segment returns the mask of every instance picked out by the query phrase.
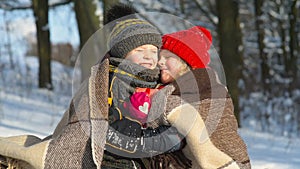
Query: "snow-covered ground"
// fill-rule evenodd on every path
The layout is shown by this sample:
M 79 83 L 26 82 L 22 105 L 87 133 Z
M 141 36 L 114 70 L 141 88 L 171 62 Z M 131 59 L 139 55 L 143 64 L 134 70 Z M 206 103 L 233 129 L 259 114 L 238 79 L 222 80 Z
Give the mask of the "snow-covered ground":
M 253 169 L 300 169 L 300 139 L 291 139 L 273 135 L 272 134 L 256 132 L 252 130 L 248 129 L 241 129 L 240 132 L 241 135 L 245 141 L 248 147 L 248 150 L 250 157 L 252 163 Z
M 27 67 L 20 71 L 16 71 L 16 68 L 12 69 L 8 66 L 3 66 L 0 72 L 0 136 L 7 136 L 23 134 L 33 134 L 42 137 L 49 135 L 57 124 L 70 101 L 71 93 L 71 83 L 72 69 L 64 66 L 56 62 L 52 62 L 53 78 L 53 82 L 56 87 L 55 87 L 54 91 L 49 91 L 45 89 L 37 89 L 37 73 L 38 65 L 36 57 L 24 57 L 25 63 L 24 65 L 18 65 L 18 67 Z M 5 60 L 1 60 L 3 65 L 9 65 Z
M 37 87 L 36 73 L 37 60 L 33 57 L 26 57 L 27 68 L 25 72 L 21 71 L 17 72 L 6 67 L 0 71 L 0 136 L 8 136 L 28 134 L 35 135 L 42 138 L 52 133 L 62 115 L 67 108 L 72 94 L 71 92 L 72 82 L 72 69 L 64 67 L 58 63 L 54 62 L 52 64 L 54 87 L 54 91 L 50 91 L 39 89 Z M 253 168 L 254 169 L 295 169 L 300 168 L 300 139 L 291 139 L 265 133 L 256 132 L 252 129 L 248 128 L 244 128 L 239 130 L 247 145 Z M 26 83 L 16 83 L 19 81 L 26 81 L 24 80 L 31 81 L 31 86 Z

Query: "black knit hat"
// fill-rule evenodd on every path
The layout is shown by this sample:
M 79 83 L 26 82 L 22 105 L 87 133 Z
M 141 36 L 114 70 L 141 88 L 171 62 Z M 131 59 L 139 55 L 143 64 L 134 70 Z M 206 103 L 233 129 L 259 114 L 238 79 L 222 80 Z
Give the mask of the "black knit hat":
M 146 20 L 140 19 L 135 15 L 130 15 L 117 19 L 119 20 L 115 20 L 115 24 L 110 34 L 108 43 L 110 50 L 110 54 L 115 57 L 123 58 L 132 50 L 140 46 L 147 44 L 151 44 L 159 48 L 160 48 L 161 44 L 161 35 L 157 28 L 152 25 L 148 22 Z M 121 13 L 124 8 L 120 8 L 119 11 Z M 116 11 L 115 7 L 113 9 Z

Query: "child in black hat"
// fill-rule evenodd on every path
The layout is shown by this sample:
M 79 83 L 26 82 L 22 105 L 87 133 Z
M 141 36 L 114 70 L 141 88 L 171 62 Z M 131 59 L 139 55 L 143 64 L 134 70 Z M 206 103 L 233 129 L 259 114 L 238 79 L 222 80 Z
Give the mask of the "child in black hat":
M 161 34 L 155 27 L 148 22 L 135 16 L 130 15 L 116 20 L 109 37 L 109 44 L 110 50 L 108 54 L 110 63 L 109 83 L 109 101 L 110 105 L 109 110 L 109 125 L 106 142 L 106 149 L 102 163 L 102 168 L 139 168 L 143 167 L 150 168 L 151 163 L 153 163 L 149 157 L 164 153 L 172 156 L 171 152 L 175 152 L 181 149 L 184 144 L 180 141 L 183 139 L 176 129 L 168 126 L 160 126 L 155 129 L 144 128 L 143 125 L 147 116 L 147 112 L 151 105 L 151 94 L 157 90 L 159 77 L 159 69 L 157 68 L 158 50 L 161 45 Z M 112 8 L 108 13 L 108 21 L 116 19 L 110 15 L 118 16 L 117 12 L 127 11 L 127 15 L 131 13 L 132 8 L 118 5 Z M 189 160 L 185 159 L 181 164 L 185 163 L 188 167 Z M 160 155 L 162 160 L 164 155 Z

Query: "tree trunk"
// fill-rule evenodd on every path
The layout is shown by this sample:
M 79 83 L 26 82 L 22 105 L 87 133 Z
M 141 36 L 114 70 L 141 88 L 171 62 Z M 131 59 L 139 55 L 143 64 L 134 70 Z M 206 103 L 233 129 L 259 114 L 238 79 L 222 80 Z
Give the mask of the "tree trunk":
M 282 49 L 283 63 L 282 61 L 281 63 L 282 59 L 279 58 L 278 61 L 278 63 L 284 65 L 286 62 L 287 64 L 288 56 L 288 52 L 286 48 L 287 37 L 286 34 L 286 27 L 283 26 L 285 25 L 284 22 L 286 20 L 282 19 L 278 19 L 278 20 L 280 27 L 280 33 L 279 31 L 281 38 L 281 51 Z M 277 10 L 281 16 L 284 15 L 284 11 L 280 9 L 286 0 L 282 0 L 279 2 L 281 3 L 277 5 Z M 285 71 L 288 72 L 287 67 L 286 65 L 285 67 Z M 280 57 L 280 55 L 278 56 Z
M 289 15 L 290 31 L 289 29 L 290 37 L 290 44 L 289 42 L 290 50 L 290 64 L 288 64 L 290 68 L 290 72 L 288 72 L 291 76 L 293 79 L 293 80 L 290 86 L 290 91 L 298 87 L 297 84 L 298 79 L 297 76 L 298 72 L 297 65 L 297 57 L 300 53 L 299 52 L 299 41 L 298 36 L 299 30 L 296 30 L 297 19 L 298 9 L 296 3 L 297 5 L 297 0 L 294 0 L 292 3 Z
M 220 42 L 220 54 L 222 62 L 223 63 L 227 81 L 228 88 L 234 103 L 234 112 L 238 122 L 240 127 L 239 91 L 238 82 L 241 77 L 242 79 L 242 69 L 243 65 L 242 52 L 241 48 L 242 46 L 241 34 L 240 23 L 238 13 L 238 3 L 234 0 L 218 0 L 216 5 L 217 5 L 218 16 L 219 20 L 218 26 L 218 30 Z
M 268 53 L 264 52 L 265 47 L 264 40 L 265 36 L 263 24 L 262 15 L 263 13 L 261 8 L 263 5 L 264 0 L 255 0 L 255 11 L 256 23 L 257 37 L 259 49 L 259 55 L 261 59 L 261 65 L 260 63 L 261 71 L 261 81 L 263 85 L 263 90 L 266 92 L 270 91 L 270 87 L 269 83 L 270 79 L 269 71 L 270 69 L 268 63 L 267 54 Z
M 82 49 L 85 44 L 88 40 L 100 27 L 100 20 L 99 16 L 96 15 L 96 11 L 97 7 L 94 0 L 74 0 L 75 5 L 75 10 L 77 22 L 80 38 L 80 49 Z M 81 77 L 81 81 L 85 80 L 85 78 L 89 76 L 91 66 L 95 64 L 95 61 L 96 57 L 100 57 L 93 51 L 98 49 L 97 48 L 97 44 L 93 44 L 93 46 L 88 46 L 90 50 L 84 50 L 89 52 L 87 53 L 80 53 L 80 61 Z
M 46 88 L 51 90 L 53 88 L 52 84 L 51 73 L 51 51 L 50 38 L 50 34 L 48 20 L 48 0 L 32 0 L 34 15 L 36 19 L 37 37 L 38 46 L 39 66 L 39 87 L 42 88 Z

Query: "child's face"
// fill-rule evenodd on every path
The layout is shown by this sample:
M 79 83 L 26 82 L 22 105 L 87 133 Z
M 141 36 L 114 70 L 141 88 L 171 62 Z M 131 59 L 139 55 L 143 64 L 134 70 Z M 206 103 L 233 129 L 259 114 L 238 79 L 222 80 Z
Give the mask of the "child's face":
M 152 45 L 145 45 L 138 47 L 129 52 L 126 56 L 125 59 L 132 61 L 132 62 L 140 65 L 145 67 L 149 69 L 153 69 L 157 66 L 158 58 L 158 49 L 156 46 Z
M 182 75 L 182 73 L 186 72 L 187 70 L 187 64 L 175 54 L 171 52 L 168 50 L 162 49 L 159 54 L 160 58 L 158 62 L 159 68 L 160 68 L 161 78 L 162 83 L 168 83 L 172 82 L 177 78 Z

